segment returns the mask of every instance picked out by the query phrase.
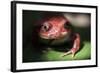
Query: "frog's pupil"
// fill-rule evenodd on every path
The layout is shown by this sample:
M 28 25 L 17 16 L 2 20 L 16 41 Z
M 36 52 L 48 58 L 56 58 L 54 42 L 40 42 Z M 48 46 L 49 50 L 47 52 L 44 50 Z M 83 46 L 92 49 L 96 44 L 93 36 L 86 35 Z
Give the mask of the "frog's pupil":
M 44 29 L 46 29 L 46 26 L 44 26 Z
M 48 31 L 48 26 L 44 25 L 46 26 L 42 26 L 44 27 L 44 30 Z

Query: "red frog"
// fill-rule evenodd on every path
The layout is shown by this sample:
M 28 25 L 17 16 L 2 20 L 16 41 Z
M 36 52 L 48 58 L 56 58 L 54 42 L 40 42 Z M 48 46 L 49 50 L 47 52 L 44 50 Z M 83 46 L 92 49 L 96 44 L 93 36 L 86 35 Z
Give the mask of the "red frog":
M 64 41 L 69 41 L 67 40 L 72 39 L 73 41 L 73 45 L 71 49 L 67 52 L 66 52 L 61 56 L 63 57 L 69 54 L 72 54 L 72 57 L 74 57 L 75 53 L 79 50 L 80 46 L 80 35 L 77 33 L 73 33 L 71 29 L 72 28 L 67 27 L 70 25 L 68 19 L 63 16 L 53 16 L 51 17 L 47 20 L 43 22 L 41 28 L 40 29 L 39 36 L 44 39 L 50 39 L 54 40 L 54 43 L 56 39 L 56 43 L 57 42 L 62 39 L 68 39 Z M 74 35 L 69 35 L 72 34 Z M 66 28 L 65 26 L 66 24 Z

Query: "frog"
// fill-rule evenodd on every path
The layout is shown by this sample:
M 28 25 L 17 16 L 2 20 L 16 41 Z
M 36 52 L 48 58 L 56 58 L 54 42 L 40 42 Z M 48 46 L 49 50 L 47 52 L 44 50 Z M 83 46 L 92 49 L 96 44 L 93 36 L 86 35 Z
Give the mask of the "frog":
M 71 39 L 72 40 L 73 40 L 72 44 L 73 44 L 69 51 L 65 52 L 60 56 L 63 57 L 70 54 L 71 54 L 73 58 L 78 51 L 79 51 L 80 47 L 80 37 L 79 33 L 73 32 L 72 28 L 68 27 L 71 25 L 69 20 L 65 17 L 62 15 L 59 16 L 53 16 L 42 22 L 41 25 L 39 32 L 39 36 L 44 39 L 51 40 L 53 40 L 52 43 L 56 43 L 55 42 L 57 43 L 58 41 L 63 42 L 65 43 Z

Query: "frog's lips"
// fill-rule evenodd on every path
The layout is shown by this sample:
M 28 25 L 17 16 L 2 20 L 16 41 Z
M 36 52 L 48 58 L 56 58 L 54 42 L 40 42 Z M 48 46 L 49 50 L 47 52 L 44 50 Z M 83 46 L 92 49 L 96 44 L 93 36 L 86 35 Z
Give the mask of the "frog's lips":
M 48 36 L 41 34 L 40 37 L 44 39 L 56 39 L 54 37 Z
M 49 37 L 42 35 L 40 35 L 41 38 L 46 39 L 51 39 Z
M 44 39 L 59 39 L 69 34 L 66 32 L 65 32 L 63 33 L 58 36 L 54 35 L 56 36 L 48 36 L 44 34 L 40 34 L 40 37 Z

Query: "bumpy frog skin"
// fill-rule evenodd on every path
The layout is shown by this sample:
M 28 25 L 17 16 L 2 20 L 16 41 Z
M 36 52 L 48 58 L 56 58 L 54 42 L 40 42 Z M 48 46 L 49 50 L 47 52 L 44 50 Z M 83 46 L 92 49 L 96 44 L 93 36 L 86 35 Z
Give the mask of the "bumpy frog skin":
M 66 37 L 70 35 L 68 34 L 72 32 L 70 28 L 65 28 L 64 26 L 66 22 L 66 26 L 69 21 L 65 18 L 62 16 L 58 16 L 54 17 L 56 16 L 49 18 L 47 21 L 43 22 L 41 27 L 40 30 L 39 34 L 41 38 L 46 39 L 51 39 L 58 40 L 64 37 L 66 38 Z M 72 54 L 72 57 L 74 57 L 75 53 L 79 50 L 80 46 L 80 38 L 79 34 L 75 33 L 74 36 L 77 38 L 74 38 L 74 42 L 72 43 L 74 43 L 71 49 L 69 49 L 71 50 L 67 52 L 62 55 L 62 57 L 69 54 Z

